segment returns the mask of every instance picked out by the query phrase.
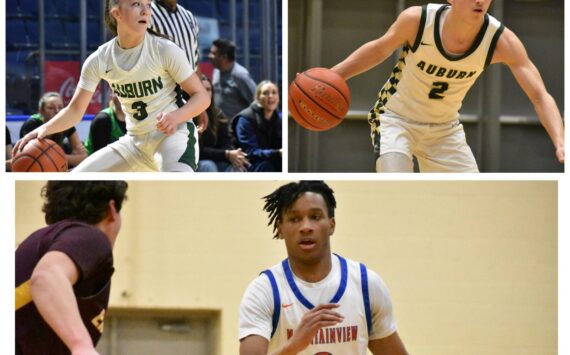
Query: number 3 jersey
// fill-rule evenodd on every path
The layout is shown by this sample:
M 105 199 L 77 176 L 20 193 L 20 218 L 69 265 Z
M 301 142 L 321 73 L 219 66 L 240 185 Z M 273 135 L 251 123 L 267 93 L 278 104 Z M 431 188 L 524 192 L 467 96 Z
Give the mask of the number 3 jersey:
M 298 354 L 311 355 L 320 354 L 343 355 L 365 354 L 369 340 L 384 338 L 396 332 L 396 325 L 392 313 L 392 304 L 386 287 L 379 275 L 367 269 L 364 265 L 337 255 L 332 255 L 332 271 L 321 281 L 314 283 L 305 282 L 293 274 L 287 259 L 265 271 L 250 284 L 244 295 L 240 308 L 239 340 L 251 335 L 259 335 L 269 340 L 269 352 L 276 350 L 290 339 L 298 327 L 304 315 L 319 304 L 335 303 L 340 306 L 333 310 L 345 317 L 342 322 L 330 327 L 319 329 L 309 346 Z
M 128 133 L 132 135 L 139 135 L 156 131 L 156 117 L 159 112 L 172 112 L 184 104 L 178 84 L 190 77 L 194 72 L 183 50 L 167 39 L 153 35 L 147 32 L 142 43 L 132 49 L 123 49 L 119 46 L 117 37 L 104 44 L 88 57 L 83 67 L 78 87 L 90 92 L 94 92 L 101 78 L 107 81 L 114 93 L 119 97 L 123 110 L 126 114 L 126 124 Z
M 471 47 L 463 54 L 453 55 L 446 52 L 442 44 L 441 29 L 446 17 L 450 10 L 450 6 L 441 4 L 430 4 L 422 6 L 419 29 L 413 46 L 405 45 L 389 79 L 379 92 L 379 99 L 370 113 L 369 120 L 374 129 L 379 127 L 379 115 L 387 109 L 406 119 L 427 123 L 444 123 L 458 118 L 463 99 L 470 88 L 491 60 L 498 40 L 504 28 L 498 20 L 487 14 L 484 15 L 484 22 Z

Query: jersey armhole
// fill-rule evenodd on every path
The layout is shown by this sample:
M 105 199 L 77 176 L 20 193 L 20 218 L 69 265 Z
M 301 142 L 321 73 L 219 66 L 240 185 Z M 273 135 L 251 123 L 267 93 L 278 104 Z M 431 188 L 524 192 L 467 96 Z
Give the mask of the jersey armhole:
M 485 62 L 484 68 L 485 68 L 489 65 L 491 61 L 499 39 L 501 35 L 504 30 L 504 26 L 502 23 L 499 28 L 496 31 L 492 39 L 490 44 Z
M 261 274 L 265 274 L 268 278 L 270 282 L 273 294 L 274 308 L 272 319 L 272 329 L 271 333 L 270 338 L 272 338 L 277 328 L 277 325 L 279 321 L 280 315 L 280 302 L 281 304 L 279 292 L 275 278 L 273 274 L 270 270 L 264 270 Z
M 411 49 L 413 53 L 417 50 L 420 44 L 422 38 L 426 21 L 427 13 L 427 5 L 423 5 L 421 8 L 422 11 L 417 35 L 414 43 Z

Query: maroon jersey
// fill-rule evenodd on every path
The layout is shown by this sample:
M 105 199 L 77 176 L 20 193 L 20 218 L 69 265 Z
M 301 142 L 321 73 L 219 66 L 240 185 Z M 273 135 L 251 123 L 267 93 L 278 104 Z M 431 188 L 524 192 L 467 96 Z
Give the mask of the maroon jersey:
M 114 271 L 111 245 L 105 234 L 95 227 L 81 222 L 70 220 L 64 220 L 36 231 L 20 244 L 15 254 L 16 270 L 15 286 L 16 290 L 16 354 L 54 355 L 63 354 L 71 354 L 69 350 L 44 320 L 39 313 L 31 297 L 29 282 L 33 271 L 39 261 L 47 252 L 54 251 L 62 252 L 71 258 L 76 265 L 80 273 L 79 279 L 73 287 L 81 317 L 92 339 L 93 344 L 97 344 L 103 329 L 103 321 L 109 298 L 111 277 Z

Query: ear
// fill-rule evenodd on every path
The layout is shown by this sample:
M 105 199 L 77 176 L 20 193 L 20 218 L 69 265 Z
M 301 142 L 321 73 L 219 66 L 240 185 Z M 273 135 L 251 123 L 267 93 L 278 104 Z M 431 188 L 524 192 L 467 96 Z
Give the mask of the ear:
M 120 15 L 120 14 L 119 10 L 117 6 L 116 6 L 112 8 L 110 12 L 111 16 L 115 19 L 116 22 L 117 20 L 117 19 Z
M 336 221 L 334 217 L 332 219 L 331 217 L 329 221 L 330 225 L 331 231 L 330 235 L 333 235 L 335 230 L 336 225 Z
M 115 202 L 114 200 L 110 200 L 108 203 L 107 209 L 107 213 L 105 218 L 109 221 L 107 222 L 113 222 L 117 220 L 119 214 L 116 208 Z
M 278 223 L 277 226 L 278 239 L 283 239 L 282 232 L 281 223 Z

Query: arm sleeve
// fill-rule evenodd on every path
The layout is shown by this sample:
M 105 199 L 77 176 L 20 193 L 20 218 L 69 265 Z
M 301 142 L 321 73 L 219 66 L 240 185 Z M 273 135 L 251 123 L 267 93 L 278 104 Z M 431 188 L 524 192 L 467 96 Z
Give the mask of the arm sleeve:
M 249 285 L 245 292 L 240 305 L 239 330 L 239 340 L 251 335 L 258 335 L 270 340 L 272 328 L 273 300 L 273 296 L 270 283 L 266 275 L 261 275 Z
M 260 159 L 266 159 L 275 154 L 275 149 L 262 149 L 259 145 L 259 143 L 255 132 L 255 128 L 252 122 L 248 119 L 241 116 L 239 116 L 234 119 L 238 119 L 236 126 L 236 134 L 239 144 L 250 157 L 254 157 Z
M 94 152 L 106 146 L 110 143 L 111 139 L 111 131 L 112 129 L 111 120 L 107 113 L 103 112 L 99 112 L 93 120 L 91 124 L 89 133 L 93 147 L 93 152 Z
M 77 225 L 66 228 L 57 238 L 50 247 L 48 251 L 59 251 L 64 253 L 72 259 L 80 271 L 81 275 L 80 280 L 94 277 L 102 267 L 112 259 L 112 252 L 110 243 L 102 232 L 92 227 Z
M 163 65 L 172 78 L 179 84 L 191 76 L 195 71 L 188 60 L 185 52 L 173 42 L 167 40 L 159 41 L 159 49 L 163 63 Z
M 369 285 L 372 319 L 372 331 L 369 338 L 371 340 L 384 338 L 396 332 L 397 328 L 396 322 L 393 315 L 392 306 L 392 302 L 386 285 L 378 274 L 368 268 Z
M 98 58 L 99 50 L 97 50 L 88 57 L 82 67 L 80 79 L 78 83 L 78 87 L 93 93 L 96 89 L 101 79 L 102 74 L 100 71 L 100 67 Z

